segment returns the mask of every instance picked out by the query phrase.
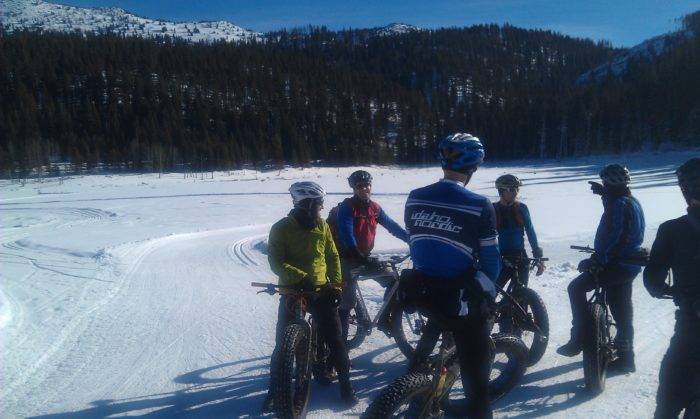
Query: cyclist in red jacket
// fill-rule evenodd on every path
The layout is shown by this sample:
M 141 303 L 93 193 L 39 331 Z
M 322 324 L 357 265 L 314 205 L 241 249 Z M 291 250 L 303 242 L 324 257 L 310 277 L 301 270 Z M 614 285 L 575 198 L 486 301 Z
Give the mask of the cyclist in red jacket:
M 371 199 L 372 185 L 372 175 L 365 170 L 359 170 L 352 173 L 348 179 L 348 183 L 353 190 L 353 197 L 344 200 L 329 213 L 328 222 L 333 232 L 340 255 L 344 287 L 343 292 L 343 300 L 339 311 L 343 328 L 343 334 L 347 339 L 349 314 L 356 302 L 356 292 L 357 282 L 352 278 L 351 270 L 362 265 L 376 265 L 376 260 L 370 257 L 371 252 L 374 246 L 377 224 L 382 225 L 394 236 L 406 242 L 408 237 L 405 229 L 387 215 L 378 204 Z

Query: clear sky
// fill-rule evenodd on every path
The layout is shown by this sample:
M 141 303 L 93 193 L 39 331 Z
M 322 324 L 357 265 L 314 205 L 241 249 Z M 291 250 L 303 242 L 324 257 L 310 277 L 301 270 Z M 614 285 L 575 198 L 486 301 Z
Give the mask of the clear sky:
M 145 17 L 179 21 L 200 20 L 227 20 L 239 26 L 262 32 L 277 29 L 311 25 L 326 25 L 332 29 L 376 27 L 395 22 L 409 23 L 424 28 L 467 26 L 482 23 L 510 23 L 518 27 L 548 29 L 574 36 L 609 40 L 616 46 L 632 46 L 646 39 L 678 28 L 678 17 L 700 9 L 700 0 L 475 0 L 311 0 L 303 1 L 279 0 L 55 0 L 59 3 L 83 7 L 116 6 Z

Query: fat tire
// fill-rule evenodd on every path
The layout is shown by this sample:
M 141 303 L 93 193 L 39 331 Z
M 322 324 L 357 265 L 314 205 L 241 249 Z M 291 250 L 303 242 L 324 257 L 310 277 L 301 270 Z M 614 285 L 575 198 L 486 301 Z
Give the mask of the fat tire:
M 489 385 L 490 398 L 492 402 L 501 398 L 513 389 L 520 381 L 526 372 L 528 365 L 528 348 L 521 339 L 516 336 L 509 334 L 496 334 L 492 336 L 494 341 L 495 349 L 495 353 L 503 353 L 508 354 L 508 368 L 505 374 L 502 373 L 497 379 L 490 382 Z
M 355 335 L 347 339 L 346 346 L 348 350 L 355 349 L 361 345 L 369 333 L 367 326 L 371 321 L 371 320 L 364 304 L 359 301 L 359 295 L 357 295 L 358 300 L 353 308 L 350 312 L 350 317 L 354 313 L 357 324 L 356 325 L 356 331 Z
M 274 406 L 278 417 L 285 419 L 291 419 L 302 418 L 306 416 L 310 394 L 311 365 L 301 364 L 301 368 L 306 368 L 307 373 L 306 382 L 301 388 L 295 388 L 296 369 L 300 367 L 299 362 L 310 364 L 308 342 L 309 344 L 308 329 L 299 324 L 291 323 L 285 329 L 278 355 L 278 363 L 276 372 L 273 376 Z M 301 403 L 295 406 L 295 398 Z M 297 394 L 298 390 L 302 394 Z
M 410 373 L 398 378 L 387 387 L 383 389 L 379 396 L 372 401 L 362 416 L 363 419 L 379 419 L 390 418 L 397 409 L 408 401 L 430 391 L 432 384 L 432 376 L 429 374 L 415 373 Z
M 522 379 L 527 369 L 528 355 L 528 351 L 527 347 L 521 339 L 514 335 L 502 333 L 492 335 L 495 351 L 494 356 L 499 353 L 505 353 L 508 357 L 507 369 L 500 374 L 495 380 L 490 381 L 489 386 L 489 395 L 491 403 L 500 399 L 517 386 Z M 455 403 L 450 403 L 450 399 L 445 399 L 442 406 L 444 410 L 449 416 L 462 417 L 468 416 L 467 406 L 469 402 Z
M 593 303 L 588 306 L 588 317 L 586 322 L 587 326 L 583 344 L 583 362 L 584 378 L 586 389 L 593 394 L 597 395 L 603 392 L 605 388 L 605 384 L 608 361 L 605 351 L 605 340 L 606 326 L 605 311 L 600 303 Z
M 547 349 L 549 332 L 549 321 L 547 309 L 541 297 L 533 290 L 529 288 L 520 288 L 513 293 L 513 297 L 520 303 L 524 302 L 531 309 L 534 322 L 540 329 L 542 333 L 533 332 L 534 336 L 532 344 L 528 349 L 528 359 L 527 366 L 533 366 L 542 359 Z
M 416 349 L 407 339 L 405 332 L 402 326 L 403 318 L 404 314 L 403 305 L 398 303 L 394 303 L 391 308 L 390 314 L 391 330 L 392 336 L 400 350 L 408 360 L 412 359 Z

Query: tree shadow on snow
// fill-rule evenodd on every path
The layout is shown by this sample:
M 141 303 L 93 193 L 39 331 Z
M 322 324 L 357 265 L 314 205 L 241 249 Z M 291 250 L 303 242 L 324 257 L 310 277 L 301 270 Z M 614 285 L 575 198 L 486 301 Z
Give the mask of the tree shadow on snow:
M 585 389 L 583 377 L 574 380 L 544 385 L 537 385 L 537 383 L 582 368 L 581 362 L 574 362 L 557 366 L 527 374 L 519 386 L 510 393 L 496 403 L 495 408 L 509 411 L 509 417 L 520 417 L 524 418 L 545 416 L 571 408 L 594 398 Z
M 110 416 L 134 416 L 152 418 L 164 418 L 261 417 L 260 411 L 269 383 L 269 356 L 226 363 L 196 370 L 178 376 L 172 381 L 189 386 L 176 391 L 115 400 L 97 400 L 92 402 L 91 406 L 82 410 L 36 416 L 33 418 L 52 419 L 83 419 L 104 418 Z M 393 344 L 360 355 L 352 359 L 352 380 L 359 398 L 372 398 L 383 388 L 406 371 L 407 362 Z M 346 409 L 341 402 L 337 383 L 326 387 L 313 383 L 309 411 L 329 409 L 341 414 Z M 221 377 L 221 371 L 236 366 L 236 373 Z M 391 355 L 378 362 L 375 358 L 392 350 Z M 358 416 L 349 411 L 347 415 Z

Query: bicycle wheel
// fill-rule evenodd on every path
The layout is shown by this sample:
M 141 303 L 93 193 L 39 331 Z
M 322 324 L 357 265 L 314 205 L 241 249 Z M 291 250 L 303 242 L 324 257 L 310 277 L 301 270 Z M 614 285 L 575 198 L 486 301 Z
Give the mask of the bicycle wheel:
M 292 323 L 285 328 L 283 339 L 279 348 L 278 363 L 273 379 L 272 387 L 274 392 L 275 409 L 279 417 L 287 419 L 296 419 L 306 415 L 310 393 L 310 387 L 311 369 L 309 364 L 311 360 L 309 342 L 308 329 L 299 324 Z
M 402 305 L 397 303 L 392 306 L 390 317 L 392 335 L 398 346 L 401 351 L 408 360 L 412 359 L 417 344 L 422 333 L 422 329 L 427 320 L 417 312 L 411 314 L 404 311 Z
M 365 305 L 362 299 L 362 297 L 358 289 L 356 304 L 351 310 L 348 320 L 348 333 L 346 342 L 346 346 L 348 350 L 359 347 L 369 333 L 369 329 L 371 321 Z
M 521 338 L 528 349 L 528 359 L 527 366 L 532 366 L 538 362 L 543 356 L 546 350 L 548 342 L 549 326 L 548 314 L 544 303 L 538 294 L 534 290 L 527 288 L 519 288 L 513 293 L 513 297 L 521 306 L 527 314 L 528 318 L 523 318 L 523 313 L 514 308 L 510 310 L 512 329 L 511 333 Z M 539 329 L 539 331 L 531 325 L 532 321 Z
M 606 319 L 605 311 L 600 303 L 594 303 L 589 305 L 587 322 L 588 328 L 584 337 L 583 352 L 583 365 L 585 385 L 590 392 L 597 395 L 604 391 L 607 368 L 609 360 L 609 356 L 607 353 Z
M 518 384 L 524 375 L 527 368 L 528 356 L 528 350 L 524 343 L 517 336 L 499 333 L 492 336 L 494 347 L 494 356 L 492 364 L 489 386 L 489 396 L 492 403 L 504 396 Z M 443 403 L 443 409 L 448 415 L 461 417 L 468 416 L 468 393 L 466 396 L 460 379 L 457 379 Z
M 377 398 L 372 401 L 362 416 L 363 419 L 404 418 L 417 418 L 423 406 L 423 402 L 425 398 L 430 392 L 432 388 L 432 378 L 430 374 L 414 373 L 410 373 L 397 379 L 382 391 Z

